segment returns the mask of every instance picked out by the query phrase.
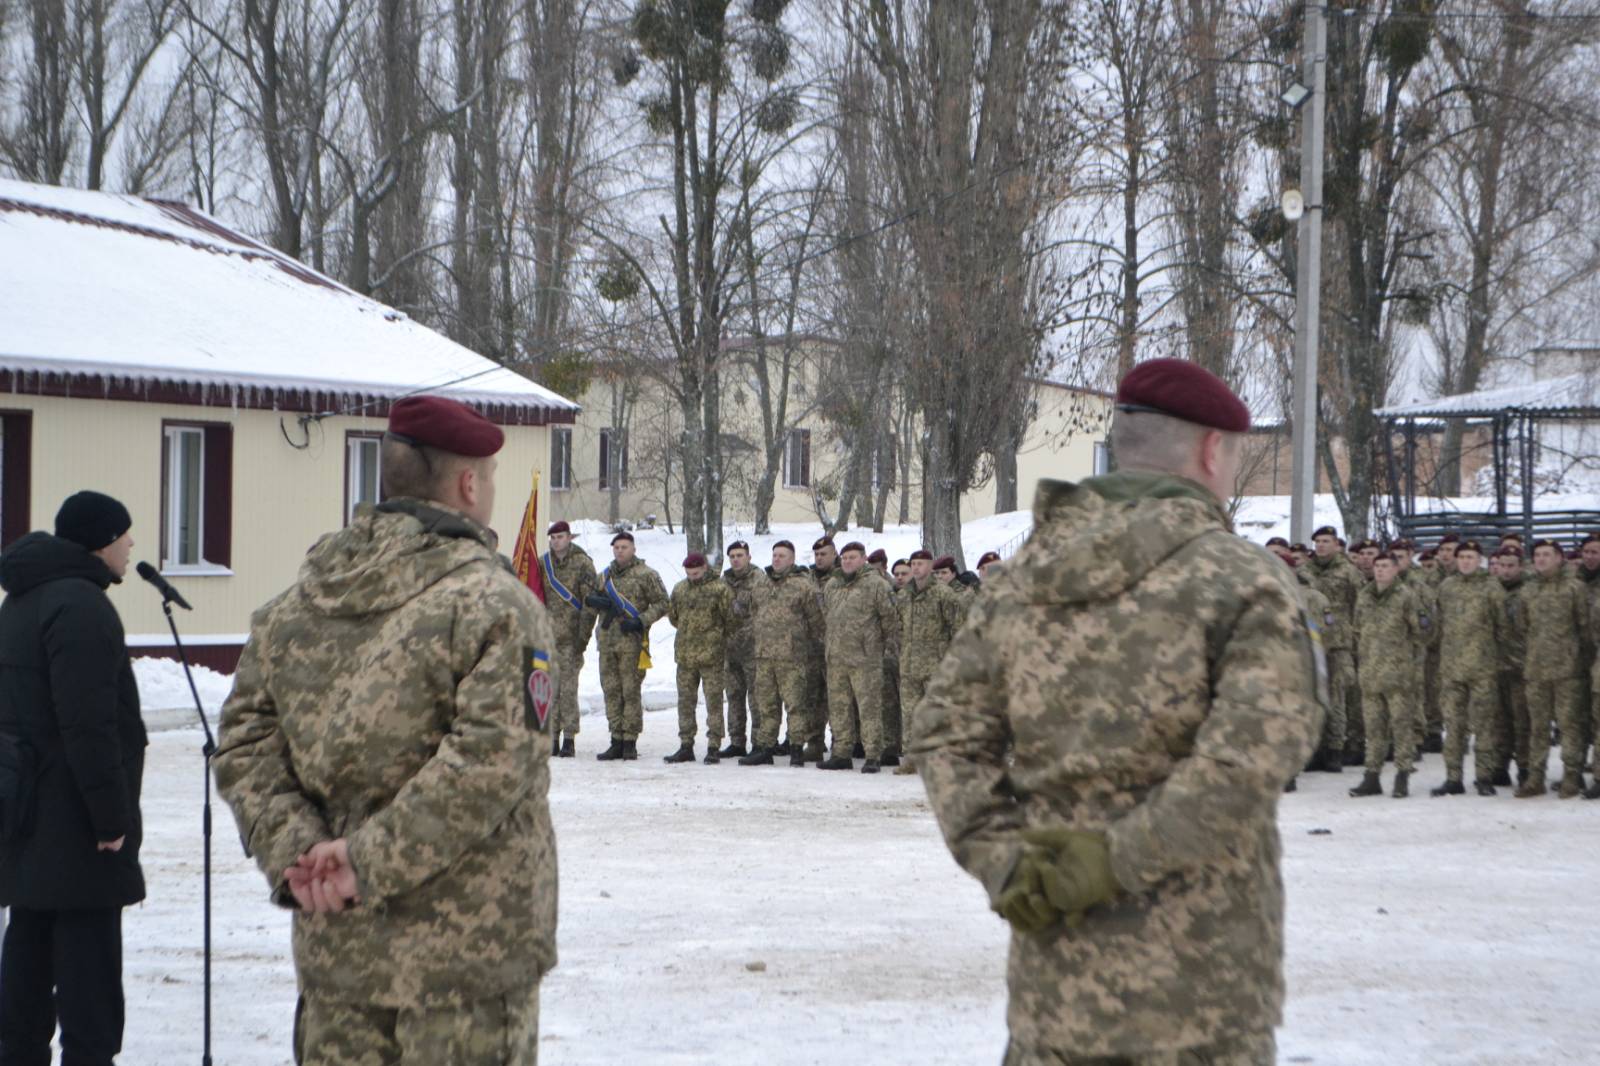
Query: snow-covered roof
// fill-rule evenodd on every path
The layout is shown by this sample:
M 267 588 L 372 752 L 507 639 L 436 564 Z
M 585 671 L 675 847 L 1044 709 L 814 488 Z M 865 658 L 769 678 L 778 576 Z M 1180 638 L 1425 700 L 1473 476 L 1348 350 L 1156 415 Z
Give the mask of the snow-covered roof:
M 1600 419 L 1600 381 L 1592 374 L 1578 373 L 1383 408 L 1374 413 L 1379 417 L 1489 417 L 1509 411 L 1551 415 L 1586 415 Z
M 474 404 L 495 420 L 521 423 L 572 420 L 578 405 L 184 204 L 0 180 L 0 376 L 0 390 L 61 394 L 65 382 L 79 382 L 72 395 L 86 395 L 85 378 L 122 394 L 164 389 L 213 399 L 307 410 L 369 408 L 417 391 L 440 392 Z

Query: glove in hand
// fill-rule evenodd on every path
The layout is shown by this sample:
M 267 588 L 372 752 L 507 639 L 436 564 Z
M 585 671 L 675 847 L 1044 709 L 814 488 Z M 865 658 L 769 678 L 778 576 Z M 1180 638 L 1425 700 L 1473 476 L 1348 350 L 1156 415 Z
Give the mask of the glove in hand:
M 1061 828 L 1026 829 L 1022 835 L 1027 845 L 1040 850 L 1048 856 L 1038 872 L 1039 885 L 1049 903 L 1074 925 L 1089 908 L 1114 900 L 1121 890 L 1112 872 L 1108 845 L 1104 833 Z
M 1052 855 L 1042 848 L 1026 845 L 1016 867 L 993 908 L 1019 933 L 1037 934 L 1054 924 L 1062 915 L 1051 903 L 1045 893 L 1041 877 L 1043 870 L 1052 863 Z
M 623 619 L 620 623 L 620 628 L 624 633 L 633 634 L 643 633 L 644 627 L 642 621 L 629 617 Z

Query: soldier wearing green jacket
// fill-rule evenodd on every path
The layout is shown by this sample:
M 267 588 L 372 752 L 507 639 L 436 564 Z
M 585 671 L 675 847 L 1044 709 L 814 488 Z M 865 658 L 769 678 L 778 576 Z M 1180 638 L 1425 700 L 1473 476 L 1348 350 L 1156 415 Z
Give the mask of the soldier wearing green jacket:
M 819 726 L 810 709 L 810 650 L 824 638 L 823 618 L 809 574 L 795 567 L 795 547 L 786 540 L 775 543 L 767 581 L 758 587 L 754 596 L 755 616 L 756 693 L 759 710 L 752 750 L 738 760 L 740 765 L 772 765 L 787 710 L 790 742 L 789 757 L 792 766 L 803 765 L 812 742 L 820 759 L 820 741 L 813 738 L 811 731 Z
M 1444 759 L 1447 779 L 1430 794 L 1440 796 L 1464 793 L 1463 766 L 1470 738 L 1474 738 L 1475 790 L 1484 797 L 1496 794 L 1491 780 L 1497 760 L 1493 730 L 1499 645 L 1505 636 L 1504 590 L 1497 579 L 1481 568 L 1482 551 L 1474 540 L 1460 543 L 1454 556 L 1458 573 L 1440 586 L 1439 617 L 1441 647 L 1441 695 L 1445 725 Z
M 600 577 L 600 596 L 607 600 L 609 620 L 600 630 L 601 681 L 612 745 L 596 756 L 599 761 L 632 760 L 637 758 L 636 742 L 643 725 L 642 685 L 648 665 L 649 628 L 666 614 L 669 599 L 659 574 L 637 557 L 633 534 L 623 531 L 612 537 L 613 562 Z
M 578 700 L 578 681 L 582 668 L 584 651 L 589 642 L 596 619 L 594 612 L 583 602 L 598 591 L 598 577 L 592 560 L 584 550 L 574 543 L 568 522 L 558 521 L 547 530 L 548 549 L 541 561 L 545 579 L 547 612 L 555 632 L 560 681 L 556 699 L 556 722 L 552 732 L 554 754 L 564 758 L 575 756 L 575 738 L 580 731 L 580 714 Z
M 497 554 L 492 531 L 494 454 L 504 439 L 498 428 L 455 401 L 421 396 L 395 403 L 381 451 L 385 504 L 362 508 L 348 528 L 325 537 L 308 553 L 296 584 L 257 611 L 223 714 L 215 763 L 216 782 L 268 883 L 272 903 L 293 909 L 292 938 L 298 989 L 294 1060 L 308 1066 L 384 1061 L 410 1064 L 537 1063 L 539 980 L 556 963 L 556 854 L 548 803 L 551 716 L 560 672 L 546 611 Z
M 1518 765 L 1527 775 L 1519 775 L 1518 798 L 1531 798 L 1545 793 L 1545 769 L 1549 755 L 1551 722 L 1558 721 L 1561 731 L 1563 772 L 1562 798 L 1572 798 L 1582 791 L 1583 768 L 1581 684 L 1581 650 L 1591 637 L 1590 618 L 1584 587 L 1567 573 L 1561 545 L 1543 539 L 1534 545 L 1533 560 L 1536 576 L 1523 587 L 1520 627 L 1526 646 L 1524 672 L 1529 723 L 1526 761 Z
M 755 610 L 756 595 L 768 579 L 765 570 L 752 563 L 749 546 L 744 541 L 735 541 L 727 550 L 729 567 L 721 577 L 730 590 L 734 627 L 728 641 L 726 663 L 727 729 L 729 744 L 719 754 L 720 758 L 735 758 L 748 754 L 748 742 L 755 732 L 758 707 L 756 695 Z
M 1511 786 L 1510 764 L 1514 759 L 1518 768 L 1518 785 L 1528 776 L 1530 733 L 1529 711 L 1524 669 L 1527 651 L 1526 599 L 1530 589 L 1521 546 L 1502 545 L 1490 560 L 1490 571 L 1506 592 L 1504 611 L 1507 624 L 1499 648 L 1496 709 L 1494 727 L 1496 762 L 1491 783 L 1497 786 Z
M 817 765 L 824 770 L 853 769 L 852 753 L 857 742 L 856 724 L 859 720 L 860 740 L 866 759 L 861 772 L 878 773 L 883 757 L 882 674 L 885 650 L 896 637 L 899 626 L 887 582 L 866 564 L 866 548 L 858 542 L 850 542 L 840 553 L 841 576 L 827 587 L 824 608 L 824 623 L 826 634 L 830 728 L 832 733 L 832 753 Z
M 1355 660 L 1355 602 L 1362 580 L 1361 574 L 1340 547 L 1336 531 L 1330 525 L 1317 529 L 1313 538 L 1314 554 L 1305 573 L 1327 600 L 1336 622 L 1324 635 L 1331 690 L 1331 705 L 1314 767 L 1337 773 L 1346 764 L 1344 756 L 1351 731 L 1350 717 L 1358 700 Z
M 697 704 L 702 690 L 705 698 L 708 748 L 704 762 L 712 765 L 720 761 L 719 747 L 724 735 L 723 708 L 727 647 L 735 626 L 731 589 L 712 572 L 703 553 L 692 553 L 683 560 L 686 577 L 676 585 L 669 598 L 667 618 L 677 631 L 675 644 L 680 748 L 663 760 L 672 764 L 693 762 Z
M 964 615 L 959 602 L 946 585 L 932 575 L 933 557 L 929 550 L 919 549 L 910 556 L 907 584 L 896 594 L 895 606 L 900 619 L 901 649 L 899 664 L 903 729 L 908 749 L 916 731 L 916 715 L 927 685 L 961 626 Z M 914 772 L 914 761 L 904 756 L 895 773 L 909 774 Z
M 1358 595 L 1356 612 L 1361 668 L 1362 704 L 1365 717 L 1365 756 L 1363 780 L 1349 795 L 1358 797 L 1382 794 L 1380 773 L 1392 742 L 1396 769 L 1392 795 L 1399 799 L 1409 795 L 1408 780 L 1415 768 L 1417 737 L 1415 718 L 1420 694 L 1417 675 L 1418 651 L 1425 641 L 1431 624 L 1413 592 L 1399 580 L 1396 559 L 1381 554 L 1373 559 L 1373 580 L 1363 586 Z

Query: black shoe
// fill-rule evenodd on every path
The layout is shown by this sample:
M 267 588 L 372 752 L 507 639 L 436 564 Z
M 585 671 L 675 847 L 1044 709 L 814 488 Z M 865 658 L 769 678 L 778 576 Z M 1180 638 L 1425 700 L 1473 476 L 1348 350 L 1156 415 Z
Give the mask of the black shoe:
M 803 754 L 806 761 L 811 762 L 819 762 L 826 756 L 821 739 L 814 739 L 805 743 L 803 747 Z
M 575 757 L 575 740 L 571 735 L 567 735 L 563 740 L 558 755 L 563 758 L 571 758 Z
M 1600 779 L 1597 779 L 1594 783 L 1581 794 L 1583 799 L 1588 800 L 1595 800 L 1600 799 Z
M 852 758 L 843 756 L 833 756 L 818 762 L 817 767 L 823 770 L 850 770 L 854 767 Z
M 865 774 L 875 774 L 880 772 L 880 760 L 868 758 L 864 763 L 860 771 Z
M 636 741 L 626 740 L 622 742 L 622 751 L 621 758 L 625 760 L 636 760 L 638 757 L 636 746 Z
M 1343 769 L 1343 753 L 1338 751 L 1324 751 L 1320 758 L 1319 768 L 1322 772 L 1333 773 L 1341 773 Z
M 1353 767 L 1364 766 L 1365 760 L 1364 749 L 1359 749 L 1348 748 L 1343 752 L 1342 765 L 1345 767 Z
M 1488 797 L 1496 795 L 1497 791 L 1493 784 L 1489 780 L 1477 779 L 1474 784 L 1476 792 L 1479 796 Z
M 1348 795 L 1352 797 L 1363 797 L 1381 795 L 1383 791 L 1379 773 L 1366 772 L 1358 786 L 1348 791 Z
M 792 767 L 804 767 L 806 760 L 803 750 L 796 748 L 791 751 L 789 758 L 789 765 Z
M 853 758 L 865 758 L 865 751 L 863 743 L 859 741 L 854 744 L 851 752 Z
M 1443 753 L 1443 742 L 1442 735 L 1437 733 L 1433 733 L 1427 735 L 1422 744 L 1421 749 L 1422 753 L 1435 754 Z
M 743 757 L 747 753 L 747 749 L 744 743 L 736 741 L 732 741 L 724 748 L 718 753 L 723 759 Z
M 715 765 L 720 763 L 721 759 L 720 753 L 714 744 L 709 747 L 706 755 L 703 760 L 704 765 Z
M 1391 795 L 1394 798 L 1407 798 L 1409 794 L 1408 782 L 1410 776 L 1408 772 L 1397 772 L 1394 779 Z
M 1489 782 L 1492 785 L 1496 786 L 1509 787 L 1513 784 L 1508 767 L 1502 767 L 1494 773 Z
M 757 746 L 748 753 L 738 759 L 738 764 L 742 766 L 773 765 L 774 759 L 772 750 Z
M 611 761 L 623 759 L 624 742 L 617 738 L 613 738 L 609 747 L 596 756 L 597 761 Z
M 773 749 L 772 754 L 778 756 L 784 756 L 789 754 L 791 750 L 791 746 L 789 740 L 785 739 Z
M 881 755 L 878 761 L 881 767 L 896 767 L 900 765 L 901 761 L 899 754 L 897 750 L 888 750 Z
M 695 754 L 692 744 L 684 744 L 674 753 L 664 757 L 663 761 L 670 764 L 691 763 L 695 761 Z
M 1436 797 L 1465 794 L 1465 789 L 1462 781 L 1448 780 L 1430 791 L 1431 796 Z
M 1283 789 L 1283 793 L 1292 793 L 1297 791 L 1297 776 L 1289 780 Z

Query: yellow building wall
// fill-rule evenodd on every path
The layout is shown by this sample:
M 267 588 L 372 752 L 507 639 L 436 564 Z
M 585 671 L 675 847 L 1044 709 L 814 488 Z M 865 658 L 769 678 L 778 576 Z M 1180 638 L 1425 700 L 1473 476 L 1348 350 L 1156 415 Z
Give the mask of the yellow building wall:
M 133 515 L 134 558 L 159 565 L 163 421 L 225 423 L 233 425 L 231 575 L 173 576 L 172 583 L 194 607 L 193 612 L 177 611 L 180 633 L 199 642 L 225 643 L 246 634 L 251 612 L 294 582 L 303 555 L 320 536 L 343 526 L 346 506 L 346 434 L 350 431 L 382 432 L 383 418 L 328 417 L 302 431 L 295 414 L 213 407 L 9 395 L 0 404 L 8 410 L 32 410 L 30 519 L 32 528 L 49 530 L 62 499 L 80 489 L 96 489 L 120 499 Z M 501 551 L 510 552 L 519 528 L 535 467 L 546 472 L 540 503 L 541 524 L 549 516 L 549 428 L 505 426 L 507 444 L 499 454 L 493 527 L 502 536 Z M 110 590 L 132 644 L 144 643 L 168 633 L 158 594 L 130 571 L 126 581 Z

